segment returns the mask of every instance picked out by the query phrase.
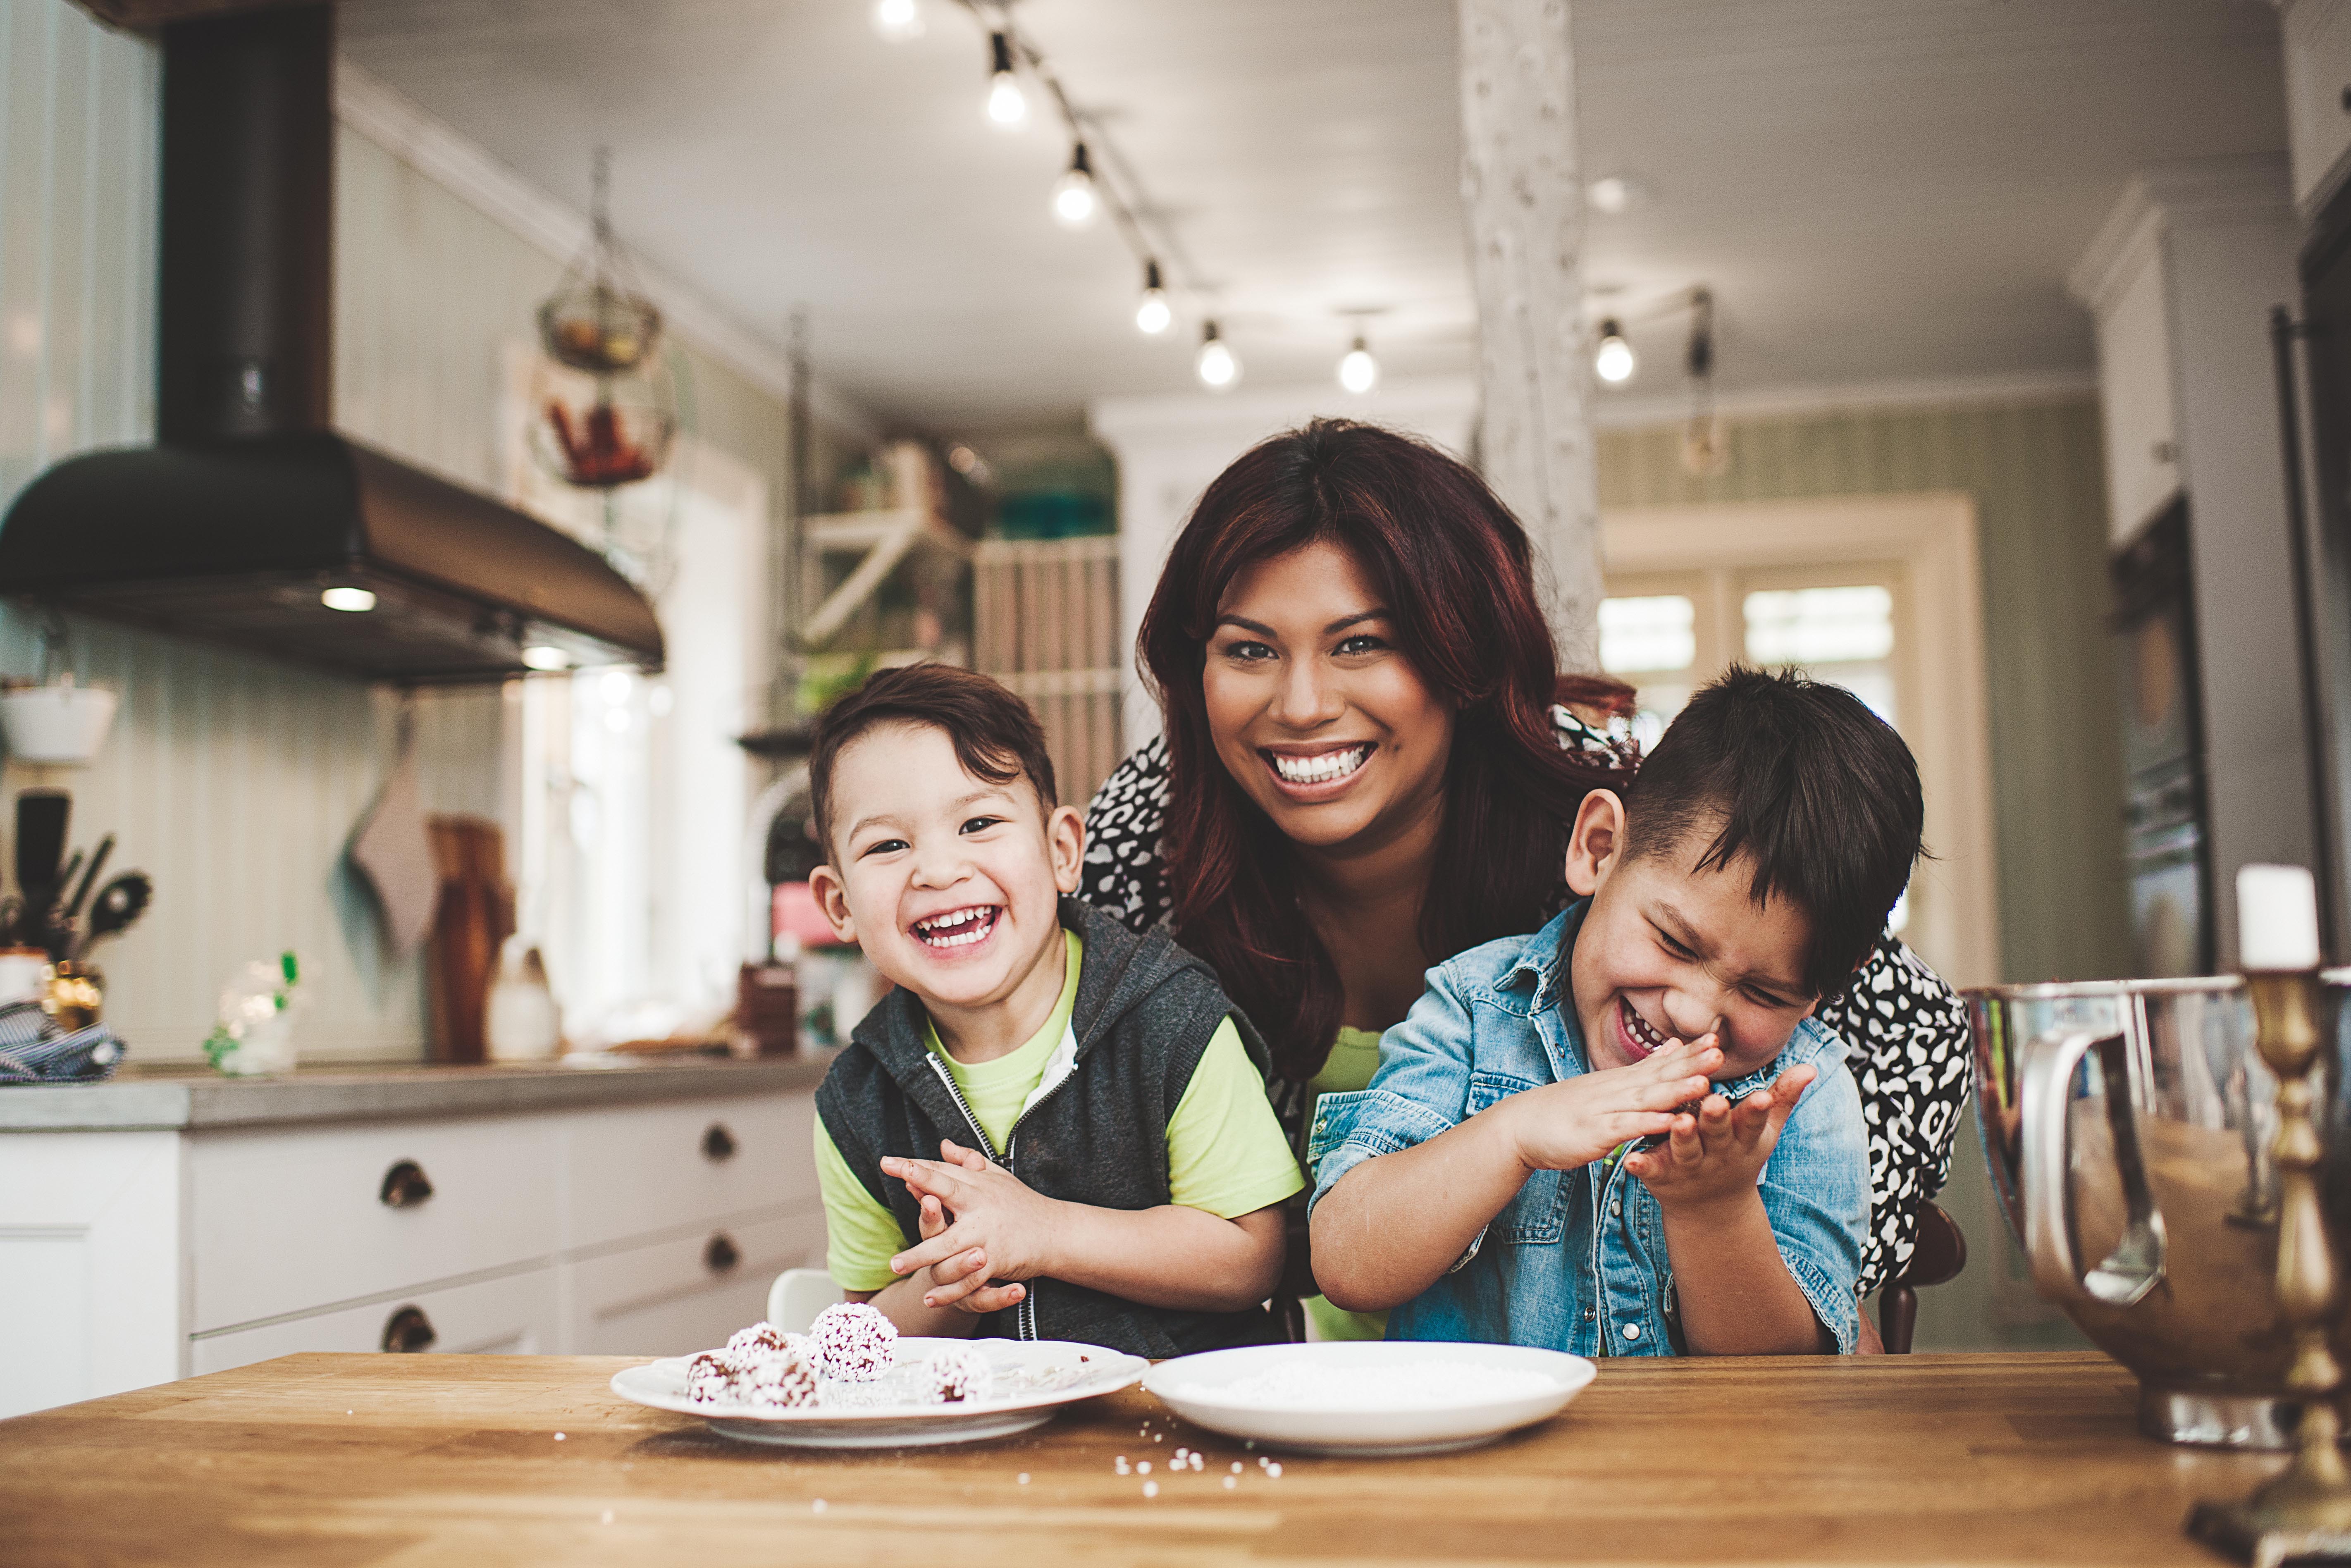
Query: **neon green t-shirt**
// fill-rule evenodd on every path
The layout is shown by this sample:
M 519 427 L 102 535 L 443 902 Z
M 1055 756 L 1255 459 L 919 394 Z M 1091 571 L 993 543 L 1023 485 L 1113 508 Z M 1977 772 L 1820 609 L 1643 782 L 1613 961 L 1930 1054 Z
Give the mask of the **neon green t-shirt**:
M 1167 1125 L 1170 1202 L 1229 1218 L 1282 1202 L 1305 1185 L 1264 1091 L 1263 1081 L 1228 1018 L 1218 1025 Z M 926 1045 L 942 1060 L 995 1149 L 1000 1150 L 1070 1027 L 1083 955 L 1082 940 L 1066 930 L 1065 981 L 1054 1010 L 1036 1034 L 1012 1053 L 971 1065 L 956 1061 L 926 1027 Z M 828 1226 L 827 1269 L 841 1288 L 860 1291 L 876 1291 L 894 1281 L 887 1261 L 908 1245 L 897 1220 L 853 1174 L 819 1118 L 815 1127 L 815 1150 Z
M 1367 1089 L 1377 1069 L 1381 1031 L 1341 1027 L 1322 1067 L 1307 1084 L 1311 1096 Z M 1321 1295 L 1305 1298 L 1301 1303 L 1318 1340 L 1375 1340 L 1384 1338 L 1386 1312 L 1353 1312 L 1332 1305 Z M 1312 1112 L 1311 1102 L 1306 1114 L 1311 1125 Z

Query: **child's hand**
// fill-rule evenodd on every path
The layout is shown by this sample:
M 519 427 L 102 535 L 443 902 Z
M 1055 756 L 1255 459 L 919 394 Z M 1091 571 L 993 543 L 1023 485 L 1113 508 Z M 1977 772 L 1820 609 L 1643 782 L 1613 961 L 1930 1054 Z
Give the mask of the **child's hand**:
M 1009 1308 L 1026 1297 L 1025 1286 L 1018 1283 L 992 1284 L 984 1249 L 975 1247 L 931 1265 L 918 1276 L 926 1307 L 951 1307 L 979 1316 Z M 925 1195 L 921 1197 L 917 1226 L 923 1241 L 927 1242 L 944 1234 L 951 1227 L 942 1205 L 935 1197 Z
M 966 1310 L 980 1312 L 1000 1310 L 1026 1294 L 1018 1284 L 996 1285 L 990 1282 L 1021 1281 L 1048 1273 L 1061 1204 L 1034 1192 L 1005 1168 L 950 1142 L 942 1142 L 942 1162 L 884 1157 L 881 1166 L 885 1175 L 903 1181 L 922 1204 L 921 1242 L 890 1260 L 893 1272 L 904 1274 L 928 1269 L 935 1284 L 924 1293 L 925 1305 L 935 1307 L 969 1303 Z M 929 1223 L 935 1211 L 945 1223 L 935 1231 Z
M 1806 1064 L 1783 1072 L 1774 1082 L 1732 1105 L 1722 1093 L 1709 1093 L 1694 1113 L 1676 1115 L 1666 1145 L 1627 1155 L 1625 1170 L 1645 1183 L 1664 1209 L 1699 1209 L 1727 1198 L 1752 1194 L 1787 1120 L 1802 1093 L 1817 1076 L 1817 1069 Z
M 1690 1043 L 1674 1042 L 1637 1062 L 1592 1072 L 1519 1093 L 1499 1103 L 1516 1122 L 1515 1137 L 1520 1161 L 1529 1170 L 1577 1168 L 1595 1161 L 1628 1141 L 1669 1132 L 1676 1123 L 1675 1109 L 1707 1094 L 1709 1072 L 1720 1067 L 1724 1058 L 1710 1035 Z

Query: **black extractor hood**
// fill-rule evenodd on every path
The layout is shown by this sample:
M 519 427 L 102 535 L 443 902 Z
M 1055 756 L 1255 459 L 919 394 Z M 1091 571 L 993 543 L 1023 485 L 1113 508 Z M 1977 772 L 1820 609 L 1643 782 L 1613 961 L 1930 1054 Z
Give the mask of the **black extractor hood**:
M 316 3 L 180 23 L 164 29 L 157 445 L 86 453 L 49 468 L 21 493 L 0 526 L 0 591 L 371 678 L 413 684 L 492 681 L 538 669 L 621 664 L 659 668 L 663 634 L 646 598 L 594 550 L 519 511 L 344 437 L 330 428 L 333 6 Z

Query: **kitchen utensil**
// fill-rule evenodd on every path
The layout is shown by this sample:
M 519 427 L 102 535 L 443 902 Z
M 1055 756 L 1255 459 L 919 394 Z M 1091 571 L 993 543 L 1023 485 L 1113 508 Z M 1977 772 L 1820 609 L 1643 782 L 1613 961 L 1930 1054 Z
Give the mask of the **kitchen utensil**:
M 772 1412 L 743 1406 L 695 1404 L 686 1395 L 687 1357 L 668 1358 L 625 1369 L 611 1379 L 611 1392 L 640 1406 L 701 1417 L 724 1436 L 752 1442 L 824 1448 L 872 1448 L 956 1444 L 1009 1436 L 1045 1424 L 1062 1405 L 1115 1392 L 1134 1384 L 1150 1364 L 1145 1359 L 1097 1346 L 1067 1342 L 904 1338 L 896 1341 L 899 1365 L 908 1368 L 942 1349 L 977 1349 L 988 1359 L 997 1385 L 991 1398 L 956 1404 L 902 1403 L 807 1407 Z
M 475 1062 L 486 1060 L 485 1029 L 487 1001 L 500 946 L 515 928 L 513 890 L 504 878 L 502 833 L 496 823 L 471 816 L 435 816 L 429 825 L 440 883 L 435 920 L 428 946 L 428 979 L 434 1061 Z
M 28 789 L 18 793 L 16 807 L 16 873 L 29 923 L 38 925 L 55 897 L 60 862 L 65 852 L 70 812 L 70 796 L 64 790 Z
M 79 944 L 83 954 L 99 939 L 120 933 L 139 919 L 153 895 L 152 883 L 145 873 L 135 871 L 122 873 L 101 889 L 92 904 L 89 929 Z
M 101 840 L 79 882 L 63 912 L 68 919 L 78 917 L 88 898 L 117 841 L 114 834 L 109 833 Z M 69 873 L 63 881 L 68 882 L 72 880 Z
M 1158 1364 L 1144 1378 L 1144 1387 L 1186 1420 L 1229 1436 L 1313 1453 L 1357 1457 L 1426 1455 L 1475 1447 L 1558 1413 L 1597 1376 L 1593 1361 L 1559 1352 L 1510 1344 L 1358 1341 L 1265 1345 L 1199 1354 Z
M 1980 1124 L 1998 1197 L 2026 1253 L 2036 1289 L 2141 1380 L 2140 1427 L 2168 1441 L 2252 1448 L 2290 1448 L 2285 1378 L 2291 1348 L 2275 1295 L 2279 1181 L 2272 1149 L 2277 1128 L 2274 1078 L 2256 1050 L 2252 1009 L 2243 980 L 2235 977 L 1988 988 L 1969 992 Z M 2319 1184 L 2335 1247 L 2351 1246 L 2351 1150 L 2341 1057 L 2351 969 L 2323 976 L 2321 1030 L 2337 1065 L 2324 1076 L 2316 1121 L 2324 1145 Z M 2338 1355 L 2351 1348 L 2340 1317 L 2334 1333 Z

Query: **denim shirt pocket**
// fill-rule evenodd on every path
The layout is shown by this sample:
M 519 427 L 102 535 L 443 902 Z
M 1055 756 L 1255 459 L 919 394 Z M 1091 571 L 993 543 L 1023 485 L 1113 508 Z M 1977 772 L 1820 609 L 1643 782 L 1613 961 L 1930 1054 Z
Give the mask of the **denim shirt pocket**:
M 1556 1245 L 1564 1235 L 1566 1217 L 1566 1186 L 1559 1171 L 1543 1169 L 1530 1176 L 1519 1191 L 1491 1222 L 1486 1234 L 1488 1239 L 1507 1245 Z M 1465 1112 L 1471 1116 L 1510 1096 L 1538 1086 L 1535 1082 L 1510 1075 L 1482 1071 L 1471 1073 Z

